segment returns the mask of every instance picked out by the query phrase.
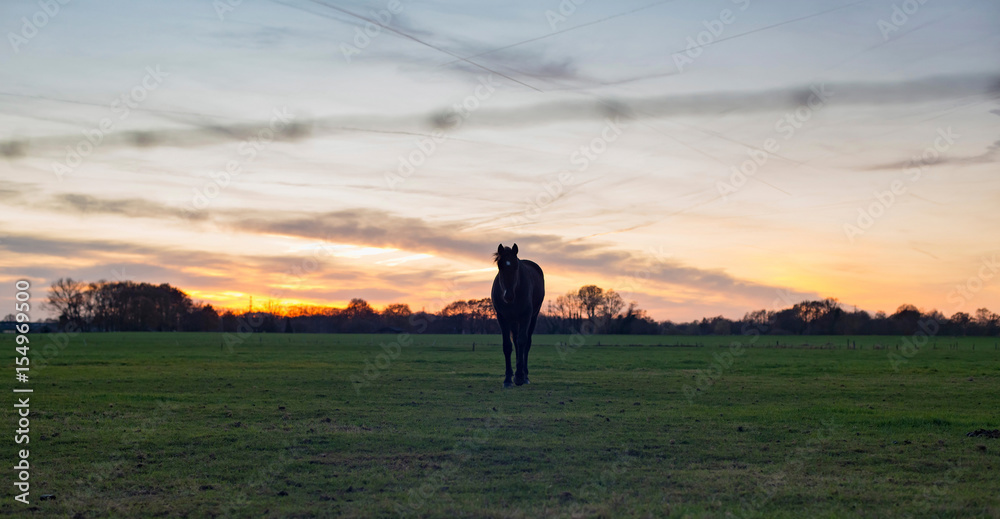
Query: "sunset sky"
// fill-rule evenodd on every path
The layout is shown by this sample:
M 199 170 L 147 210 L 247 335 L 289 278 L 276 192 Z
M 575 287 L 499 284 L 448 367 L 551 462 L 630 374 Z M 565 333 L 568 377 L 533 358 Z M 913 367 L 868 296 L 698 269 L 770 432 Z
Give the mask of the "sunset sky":
M 213 305 L 244 308 L 248 301 L 342 306 L 358 296 L 378 307 L 401 301 L 434 312 L 452 300 L 487 297 L 495 269 L 490 256 L 499 243 L 513 244 L 545 270 L 548 299 L 589 283 L 616 290 L 658 319 L 680 320 L 784 307 L 807 298 L 836 297 L 848 308 L 893 312 L 903 302 L 946 313 L 1000 307 L 1000 8 L 994 0 L 759 1 L 753 0 L 436 2 L 230 1 L 70 2 L 53 15 L 31 2 L 0 2 L 0 284 L 0 315 L 13 311 L 13 281 L 30 279 L 37 303 L 55 278 L 168 282 Z

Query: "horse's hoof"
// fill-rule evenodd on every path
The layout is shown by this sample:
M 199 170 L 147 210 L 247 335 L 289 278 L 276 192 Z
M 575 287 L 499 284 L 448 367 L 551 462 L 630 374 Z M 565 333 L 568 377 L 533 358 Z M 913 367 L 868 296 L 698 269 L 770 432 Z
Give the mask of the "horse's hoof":
M 508 381 L 504 381 L 503 386 L 505 388 L 509 388 L 513 387 L 513 384 L 510 382 L 512 381 L 506 380 Z
M 530 384 L 530 380 L 526 377 L 525 376 L 523 383 L 524 385 Z
M 524 384 L 525 382 L 525 380 L 521 378 L 515 378 L 514 381 L 515 385 L 520 386 Z

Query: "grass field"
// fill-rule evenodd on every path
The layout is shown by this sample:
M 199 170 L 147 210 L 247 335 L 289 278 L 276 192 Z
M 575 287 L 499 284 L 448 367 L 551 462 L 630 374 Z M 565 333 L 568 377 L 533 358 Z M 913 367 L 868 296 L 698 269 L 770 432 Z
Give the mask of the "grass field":
M 498 336 L 413 336 L 395 351 L 393 335 L 254 335 L 228 348 L 217 334 L 80 334 L 31 366 L 31 506 L 15 502 L 11 489 L 0 507 L 1 515 L 84 517 L 230 516 L 243 517 L 617 517 L 621 516 L 736 517 L 1000 517 L 1000 439 L 965 436 L 970 430 L 1000 428 L 1000 355 L 995 339 L 937 339 L 893 367 L 889 359 L 900 338 L 856 337 L 858 349 L 846 349 L 843 337 L 762 337 L 753 347 L 733 350 L 729 343 L 746 338 L 593 336 L 581 347 L 555 346 L 570 337 L 537 335 L 531 357 L 531 385 L 502 390 L 503 363 Z M 16 416 L 6 404 L 3 461 L 14 464 Z M 31 345 L 42 352 L 48 338 L 38 334 Z M 4 336 L 0 344 L 12 351 L 12 336 Z

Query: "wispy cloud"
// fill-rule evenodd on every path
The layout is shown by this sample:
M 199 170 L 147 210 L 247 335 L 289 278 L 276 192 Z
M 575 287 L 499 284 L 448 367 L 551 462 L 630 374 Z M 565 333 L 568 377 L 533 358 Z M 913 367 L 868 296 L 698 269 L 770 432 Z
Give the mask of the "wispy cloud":
M 182 218 L 196 220 L 203 220 L 207 218 L 206 213 L 188 211 L 183 209 L 156 203 L 141 198 L 109 199 L 101 198 L 89 195 L 68 193 L 56 195 L 51 201 L 51 206 L 55 211 L 69 212 L 81 214 L 106 214 L 137 218 Z
M 697 317 L 767 306 L 783 286 L 796 297 L 833 296 L 874 309 L 906 302 L 934 307 L 941 286 L 968 278 L 963 265 L 976 264 L 995 222 L 996 102 L 1000 98 L 994 2 L 927 2 L 887 41 L 878 22 L 892 16 L 892 6 L 859 0 L 786 4 L 639 0 L 585 3 L 557 27 L 545 15 L 558 4 L 409 2 L 377 31 L 364 20 L 388 4 L 301 0 L 241 3 L 221 19 L 204 0 L 147 3 L 123 10 L 98 0 L 73 10 L 72 23 L 49 25 L 4 64 L 0 106 L 0 203 L 4 274 L 107 278 L 120 268 L 150 281 L 167 281 L 223 302 L 228 291 L 261 294 L 273 288 L 313 302 L 353 296 L 415 302 L 456 278 L 469 283 L 460 297 L 478 297 L 489 281 L 489 254 L 499 242 L 516 243 L 547 270 L 553 294 L 592 281 L 608 288 L 637 271 L 649 274 L 635 297 L 658 318 Z M 844 243 L 841 226 L 881 201 L 895 169 L 949 124 L 964 136 L 906 196 L 898 196 L 860 243 Z M 317 243 L 335 245 L 309 280 L 291 280 L 285 271 L 301 265 Z M 135 90 L 144 67 L 160 65 L 170 77 L 154 91 Z M 274 108 L 294 114 L 294 122 L 270 139 L 264 131 Z M 51 170 L 75 153 L 87 158 L 60 182 Z M 701 56 L 680 74 L 670 53 L 689 49 Z M 419 163 L 404 185 L 385 190 L 385 177 Z M 627 129 L 614 143 L 604 138 L 607 119 L 619 117 Z M 805 110 L 816 87 L 834 93 L 822 110 Z M 487 103 L 473 96 L 484 75 L 497 87 Z M 38 6 L 10 4 L 10 20 L 30 16 Z M 654 263 L 642 252 L 652 244 L 674 255 Z M 995 306 L 1000 294 L 995 286 L 981 291 L 982 305 Z M 444 127 L 441 120 L 468 109 L 462 124 Z M 731 24 L 721 20 L 721 9 L 743 6 Z M 360 43 L 362 53 L 346 60 L 341 45 Z M 129 111 L 115 111 L 109 103 L 140 98 Z M 114 128 L 95 137 L 102 118 L 115 118 Z M 206 205 L 192 202 L 216 187 L 219 194 Z M 354 38 L 367 29 L 375 39 Z
M 864 169 L 871 171 L 888 170 L 899 170 L 916 167 L 940 167 L 948 165 L 973 165 L 997 162 L 1000 157 L 1000 139 L 989 146 L 981 153 L 975 155 L 965 156 L 958 156 L 942 155 L 930 160 L 920 157 L 904 160 L 873 165 Z
M 641 256 L 594 240 L 571 240 L 555 235 L 500 232 L 489 235 L 464 230 L 467 226 L 461 221 L 430 221 L 367 208 L 356 208 L 320 213 L 277 212 L 262 216 L 247 217 L 252 211 L 234 209 L 197 213 L 197 219 L 243 233 L 277 235 L 334 243 L 394 249 L 471 263 L 487 262 L 497 243 L 518 243 L 524 255 L 563 275 L 577 277 L 583 285 L 591 279 L 615 279 L 640 271 L 647 273 L 651 281 L 664 287 L 677 286 L 695 290 L 762 300 L 769 298 L 782 288 L 738 279 L 719 269 L 707 270 L 689 266 L 673 260 L 663 260 L 653 263 Z M 197 266 L 204 267 L 214 265 L 220 270 L 235 263 L 232 258 L 192 251 L 165 250 L 136 243 L 97 241 L 72 242 L 22 237 L 14 237 L 2 245 L 10 250 L 32 250 L 42 254 L 81 258 L 89 257 L 98 252 L 134 253 L 158 257 L 160 265 Z M 189 217 L 186 211 L 145 199 L 108 199 L 79 195 L 58 195 L 48 206 L 52 211 L 78 215 L 110 215 L 128 218 L 155 218 L 184 221 Z M 260 268 L 278 268 L 266 263 L 280 260 L 257 258 L 252 262 Z
M 729 91 L 608 99 L 560 100 L 498 110 L 485 107 L 476 111 L 475 124 L 487 127 L 518 127 L 576 120 L 599 120 L 611 115 L 624 114 L 632 118 L 658 118 L 727 113 L 777 112 L 800 106 L 813 94 L 814 84 L 793 88 L 781 88 L 753 91 Z M 825 89 L 836 93 L 835 103 L 839 106 L 873 106 L 902 105 L 976 97 L 994 98 L 1000 95 L 1000 75 L 967 74 L 947 76 L 937 76 L 891 82 L 826 83 Z M 108 135 L 101 147 L 192 147 L 254 138 L 267 123 L 211 124 L 189 120 L 193 128 L 126 131 Z M 443 108 L 423 115 L 393 116 L 343 116 L 319 118 L 298 118 L 286 129 L 274 135 L 275 140 L 292 141 L 363 129 L 367 131 L 419 131 L 435 127 Z M 10 139 L 0 142 L 0 150 L 16 148 L 17 156 L 76 144 L 80 139 L 76 134 L 32 139 Z M 569 64 L 551 69 L 554 75 L 562 74 L 558 69 Z

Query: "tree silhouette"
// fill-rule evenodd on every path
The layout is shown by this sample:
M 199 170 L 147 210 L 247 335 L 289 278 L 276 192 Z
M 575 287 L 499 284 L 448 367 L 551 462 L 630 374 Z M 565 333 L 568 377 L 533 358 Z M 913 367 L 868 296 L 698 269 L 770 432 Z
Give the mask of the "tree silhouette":
M 377 312 L 365 299 L 353 298 L 345 308 L 316 305 L 298 305 L 286 308 L 272 302 L 265 305 L 263 311 L 237 313 L 226 309 L 221 315 L 212 305 L 195 303 L 181 290 L 168 284 L 99 281 L 86 284 L 69 278 L 60 278 L 50 285 L 46 306 L 58 312 L 59 325 L 66 330 L 71 324 L 83 331 L 211 331 L 238 332 L 248 331 L 324 333 L 384 331 L 385 327 L 415 333 L 499 333 L 490 298 L 459 300 L 448 304 L 437 313 L 412 312 L 408 304 L 394 303 Z M 635 301 L 627 302 L 614 290 L 585 284 L 578 289 L 549 300 L 547 313 L 539 315 L 537 333 L 588 333 L 716 335 L 757 333 L 774 334 L 911 335 L 933 323 L 938 327 L 934 332 L 943 335 L 997 335 L 1000 330 L 1000 315 L 981 307 L 972 314 L 958 311 L 948 319 L 936 310 L 923 312 L 911 304 L 903 304 L 890 316 L 880 311 L 872 315 L 862 310 L 847 311 L 833 298 L 801 302 L 777 311 L 759 310 L 746 313 L 741 319 L 733 320 L 720 316 L 680 323 L 654 321 Z
M 368 302 L 363 299 L 357 298 L 352 298 L 342 315 L 349 319 L 370 319 L 375 316 L 375 312 Z
M 381 314 L 385 324 L 387 326 L 398 329 L 403 329 L 406 325 L 412 313 L 412 312 L 408 304 L 395 303 L 386 306 Z
M 599 304 L 599 310 L 601 315 L 604 320 L 609 321 L 614 318 L 619 316 L 621 312 L 625 307 L 625 302 L 619 294 L 613 290 L 608 290 L 604 292 Z
M 889 317 L 896 322 L 901 332 L 906 335 L 911 335 L 917 332 L 918 321 L 921 317 L 921 313 L 914 305 L 908 304 L 903 304 L 897 308 L 896 312 Z
M 83 323 L 86 299 L 84 292 L 86 285 L 71 278 L 61 278 L 51 284 L 47 301 L 47 306 L 59 314 L 60 325 L 65 325 L 68 321 L 78 324 Z
M 580 303 L 588 318 L 592 321 L 595 319 L 598 307 L 603 303 L 603 289 L 594 285 L 587 285 L 580 288 L 577 294 Z

